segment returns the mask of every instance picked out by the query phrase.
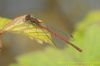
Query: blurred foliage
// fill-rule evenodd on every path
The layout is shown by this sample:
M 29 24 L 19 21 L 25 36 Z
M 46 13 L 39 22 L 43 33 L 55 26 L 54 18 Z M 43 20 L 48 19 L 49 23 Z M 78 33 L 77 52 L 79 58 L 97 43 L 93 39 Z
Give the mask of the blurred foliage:
M 96 22 L 100 22 L 100 11 L 93 11 L 91 12 L 87 15 L 86 15 L 85 19 L 81 21 L 77 26 L 76 24 L 76 30 L 74 31 L 74 35 L 76 42 L 77 40 L 80 45 L 79 41 L 80 43 L 81 41 L 85 34 L 84 34 L 87 29 L 93 24 L 98 23 Z
M 28 53 L 30 54 L 23 55 L 17 58 L 18 62 L 18 65 L 15 64 L 15 66 L 67 66 L 67 63 L 71 64 L 72 66 L 76 64 L 71 56 L 67 54 L 66 50 L 64 51 L 65 50 L 60 50 L 52 48 L 47 48 L 46 50 L 33 53 Z M 12 64 L 11 66 L 13 66 Z
M 76 29 L 74 33 L 73 34 L 73 39 L 71 41 L 76 44 L 80 47 L 82 48 L 83 52 L 81 53 L 74 51 L 74 49 L 68 47 L 68 48 L 61 50 L 56 49 L 52 48 L 48 48 L 43 51 L 35 52 L 23 55 L 18 57 L 17 59 L 18 63 L 17 64 L 13 64 L 9 66 L 100 66 L 100 51 L 99 53 L 100 47 L 100 11 L 94 11 L 92 12 L 88 15 L 86 17 L 80 24 L 76 26 Z

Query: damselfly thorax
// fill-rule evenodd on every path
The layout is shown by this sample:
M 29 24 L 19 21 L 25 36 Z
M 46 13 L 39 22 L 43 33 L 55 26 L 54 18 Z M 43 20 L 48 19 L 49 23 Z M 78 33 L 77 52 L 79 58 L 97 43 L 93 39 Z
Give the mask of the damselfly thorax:
M 26 21 L 27 22 L 33 25 L 38 25 L 36 26 L 40 25 L 41 21 L 40 23 L 39 19 L 34 18 L 30 15 L 26 15 L 25 19 Z

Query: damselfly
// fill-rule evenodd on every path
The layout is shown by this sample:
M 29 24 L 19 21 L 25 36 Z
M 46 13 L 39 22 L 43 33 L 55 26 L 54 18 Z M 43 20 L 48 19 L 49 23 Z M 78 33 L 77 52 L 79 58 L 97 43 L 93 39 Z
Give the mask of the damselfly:
M 54 38 L 54 36 L 58 39 L 64 42 L 65 43 L 69 44 L 70 45 L 74 48 L 80 52 L 82 52 L 82 50 L 78 47 L 69 41 L 67 35 L 66 37 L 63 35 L 59 33 L 52 30 L 51 27 L 47 27 L 43 22 L 40 22 L 42 21 L 38 19 L 33 17 L 30 15 L 22 15 L 24 16 L 20 16 L 14 19 L 6 25 L 5 25 L 3 29 L 2 27 L 2 31 L 1 29 L 0 34 L 2 34 L 7 31 L 11 31 L 15 32 L 13 31 L 18 32 L 25 33 L 29 35 L 28 29 L 29 30 L 31 30 L 31 33 L 33 31 L 34 33 L 30 36 L 33 37 L 31 36 L 37 32 L 34 32 L 35 31 L 37 30 L 33 30 L 34 28 L 31 29 L 32 28 L 28 28 L 28 26 L 33 25 L 30 27 L 35 26 L 41 30 L 36 34 L 40 34 L 39 33 L 40 31 L 42 34 L 42 38 L 43 38 L 43 36 L 47 36 L 49 40 L 53 41 L 51 42 L 55 44 L 54 41 L 51 40 L 52 36 L 50 39 L 50 36 L 47 35 L 47 31 L 46 33 L 44 30 L 48 31 Z M 36 38 L 40 36 L 39 35 L 35 35 L 37 36 L 34 35 L 35 39 Z M 24 30 L 25 28 L 26 30 L 27 31 Z M 41 31 L 42 29 L 42 31 L 44 32 L 41 32 Z M 43 39 L 41 39 L 43 40 L 45 39 Z M 43 35 L 44 34 L 46 35 Z
M 53 31 L 48 27 L 41 22 L 42 21 L 38 19 L 33 17 L 30 15 L 26 15 L 25 18 L 25 22 L 26 22 L 33 25 L 34 26 L 35 25 L 41 29 L 43 29 L 47 30 L 50 34 L 56 37 L 66 43 L 70 45 L 80 52 L 82 52 L 82 50 L 78 47 L 69 41 L 68 38 L 58 33 Z

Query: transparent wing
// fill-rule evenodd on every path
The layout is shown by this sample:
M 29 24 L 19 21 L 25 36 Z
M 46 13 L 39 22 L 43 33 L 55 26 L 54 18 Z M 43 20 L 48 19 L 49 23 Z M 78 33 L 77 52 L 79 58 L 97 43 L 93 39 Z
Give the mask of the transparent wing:
M 54 34 L 56 32 L 56 33 L 59 33 L 63 35 L 66 36 L 66 34 L 64 35 L 64 33 L 60 30 L 55 29 L 54 27 L 51 26 L 51 25 L 47 25 L 46 23 L 45 26 L 46 26 L 46 28 L 49 28 L 47 30 L 50 29 L 50 31 L 49 32 L 51 33 L 51 37 L 53 38 L 51 40 L 53 44 L 58 48 L 63 48 L 66 47 L 65 45 L 67 44 L 62 40 L 57 37 L 57 35 Z M 45 33 L 45 31 L 44 32 Z M 53 31 L 51 32 L 51 31 Z M 52 32 L 54 32 L 52 33 Z M 50 39 L 50 38 L 48 37 Z

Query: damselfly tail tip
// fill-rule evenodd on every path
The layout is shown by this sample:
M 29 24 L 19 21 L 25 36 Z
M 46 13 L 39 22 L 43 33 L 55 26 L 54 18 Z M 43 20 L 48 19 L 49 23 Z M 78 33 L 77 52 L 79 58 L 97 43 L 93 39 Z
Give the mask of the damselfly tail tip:
M 79 48 L 78 51 L 81 52 L 82 52 L 82 49 Z

